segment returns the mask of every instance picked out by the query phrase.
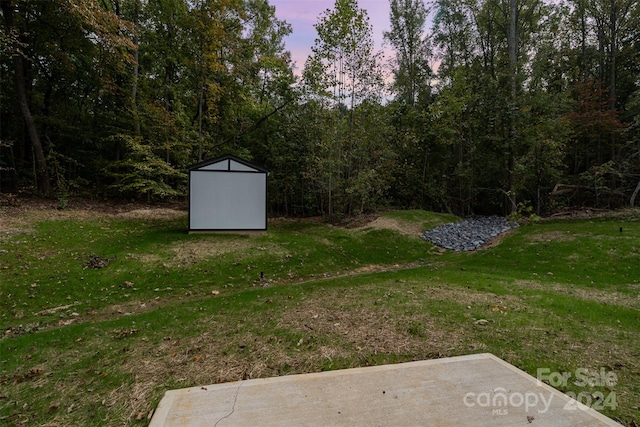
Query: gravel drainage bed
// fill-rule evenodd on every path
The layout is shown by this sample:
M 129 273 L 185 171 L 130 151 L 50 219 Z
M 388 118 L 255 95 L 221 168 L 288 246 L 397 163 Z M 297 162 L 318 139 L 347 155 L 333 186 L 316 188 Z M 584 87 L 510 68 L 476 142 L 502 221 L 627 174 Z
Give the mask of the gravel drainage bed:
M 496 216 L 471 216 L 459 222 L 443 224 L 423 233 L 422 237 L 432 243 L 441 247 L 459 252 L 476 250 L 482 247 L 490 240 L 502 233 L 519 226 L 516 222 L 511 222 L 504 218 Z

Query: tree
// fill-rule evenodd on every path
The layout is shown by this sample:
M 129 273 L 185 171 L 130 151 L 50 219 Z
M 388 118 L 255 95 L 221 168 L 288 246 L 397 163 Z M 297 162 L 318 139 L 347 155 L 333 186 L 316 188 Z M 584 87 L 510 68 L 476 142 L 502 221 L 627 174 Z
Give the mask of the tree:
M 500 195 L 503 212 L 510 213 L 517 207 L 521 160 L 529 151 L 527 135 L 531 126 L 535 126 L 530 115 L 524 114 L 526 107 L 522 102 L 529 90 L 529 83 L 533 82 L 531 72 L 543 29 L 548 11 L 539 0 L 490 0 L 480 1 L 440 0 L 437 4 L 434 26 L 435 38 L 443 62 L 438 73 L 441 88 L 456 84 L 453 79 L 460 80 L 464 76 L 475 96 L 470 106 L 469 129 L 470 146 L 478 149 L 473 158 L 477 162 L 483 162 L 486 166 L 477 170 L 475 186 L 480 186 L 487 190 L 496 189 L 491 197 L 482 197 L 486 201 L 495 200 L 496 195 Z
M 438 76 L 442 81 L 454 74 L 457 67 L 470 65 L 473 54 L 473 30 L 471 20 L 468 14 L 468 10 L 461 0 L 436 0 L 436 10 L 433 21 L 432 37 L 435 45 L 439 50 L 439 57 L 441 61 L 438 71 Z
M 234 91 L 236 97 L 240 96 L 246 103 L 229 109 L 234 113 L 232 118 L 237 124 L 226 140 L 244 144 L 243 148 L 251 151 L 254 156 L 267 162 L 269 158 L 268 153 L 272 144 L 270 138 L 275 131 L 273 124 L 279 115 L 298 99 L 293 87 L 295 80 L 290 54 L 284 48 L 284 38 L 292 32 L 290 24 L 276 18 L 275 9 L 264 0 L 249 0 L 246 4 L 246 15 L 243 36 L 239 44 L 237 59 L 235 66 L 237 86 Z
M 371 27 L 366 11 L 358 8 L 357 0 L 336 0 L 334 10 L 327 9 L 315 26 L 318 36 L 305 66 L 304 79 L 312 91 L 331 100 L 334 105 L 340 104 L 348 105 L 351 110 L 365 99 L 380 99 L 382 88 L 382 76 L 379 66 L 379 54 L 375 53 Z
M 634 0 L 600 0 L 592 3 L 589 9 L 594 18 L 598 31 L 599 43 L 602 54 L 601 70 L 600 79 L 604 81 L 605 71 L 605 67 L 608 68 L 609 109 L 616 110 L 617 90 L 617 83 L 619 50 L 621 43 L 628 34 L 633 31 L 639 31 L 635 27 L 638 23 L 637 16 L 639 12 L 638 2 Z
M 574 111 L 570 112 L 567 117 L 573 128 L 575 140 L 571 157 L 572 163 L 572 172 L 577 175 L 587 170 L 594 165 L 600 165 L 612 159 L 612 154 L 609 148 L 609 143 L 620 135 L 623 125 L 618 118 L 618 113 L 609 109 L 609 98 L 608 89 L 602 87 L 599 82 L 590 80 L 576 85 L 577 99 Z
M 608 108 L 612 110 L 624 110 L 628 97 L 635 89 L 636 84 L 635 78 L 640 70 L 637 61 L 633 59 L 637 54 L 635 47 L 639 36 L 640 29 L 640 6 L 636 0 L 599 0 L 593 1 L 571 0 L 572 21 L 576 27 L 580 39 L 579 54 L 582 81 L 593 80 L 599 81 L 609 92 Z
M 14 62 L 15 95 L 26 131 L 26 138 L 19 131 L 14 134 L 16 149 L 20 157 L 18 165 L 31 161 L 31 157 L 23 147 L 23 139 L 31 145 L 34 161 L 33 168 L 39 194 L 50 195 L 53 191 L 51 180 L 54 176 L 57 187 L 66 187 L 61 161 L 50 164 L 50 159 L 63 159 L 67 167 L 78 167 L 78 158 L 73 158 L 88 141 L 98 141 L 102 123 L 95 119 L 102 116 L 102 110 L 116 112 L 121 108 L 115 106 L 124 99 L 114 95 L 129 61 L 130 32 L 125 22 L 109 10 L 105 10 L 94 0 L 80 1 L 76 0 L 37 2 L 3 0 L 0 5 L 6 31 L 16 35 L 15 40 L 21 42 L 10 52 Z M 91 128 L 92 136 L 87 138 L 83 127 L 88 119 L 93 120 L 86 128 Z M 95 150 L 91 158 L 96 159 Z
M 467 73 L 463 68 L 459 68 L 454 75 L 449 76 L 450 84 L 442 87 L 438 96 L 429 108 L 429 113 L 432 118 L 434 139 L 435 145 L 444 148 L 439 161 L 439 170 L 435 177 L 443 183 L 447 197 L 446 207 L 450 210 L 465 215 L 472 213 L 475 199 L 478 193 L 476 179 L 477 172 L 475 160 L 480 141 L 475 136 L 475 129 L 476 125 L 475 114 L 478 96 Z M 491 166 L 485 165 L 487 169 Z
M 391 30 L 383 34 L 385 38 L 395 50 L 395 58 L 393 62 L 393 70 L 394 78 L 393 87 L 396 94 L 396 99 L 413 106 L 417 101 L 419 97 L 425 97 L 429 95 L 431 82 L 433 75 L 429 63 L 431 53 L 428 40 L 424 33 L 424 29 L 428 12 L 422 0 L 390 0 L 390 16 Z
M 359 9 L 356 0 L 336 0 L 334 9 L 324 11 L 315 27 L 319 35 L 305 66 L 303 77 L 308 101 L 319 107 L 316 123 L 319 134 L 318 142 L 312 149 L 313 160 L 308 175 L 314 182 L 325 213 L 332 219 L 338 214 L 351 213 L 369 207 L 372 198 L 363 190 L 365 181 L 370 183 L 384 159 L 380 158 L 377 164 L 372 150 L 362 150 L 383 123 L 370 120 L 370 116 L 357 114 L 368 105 L 378 104 L 382 93 L 382 76 L 378 61 L 379 55 L 373 51 L 372 29 L 365 10 Z
M 634 92 L 629 98 L 628 108 L 634 120 L 631 123 L 623 132 L 626 137 L 626 142 L 621 151 L 621 156 L 623 160 L 621 163 L 621 169 L 625 176 L 625 181 L 629 183 L 629 189 L 633 188 L 629 202 L 630 206 L 634 207 L 635 203 L 640 192 L 640 89 Z
M 51 192 L 51 186 L 48 167 L 44 149 L 36 123 L 31 111 L 30 104 L 27 92 L 27 76 L 25 70 L 25 64 L 29 59 L 25 51 L 28 47 L 28 43 L 25 39 L 28 35 L 24 33 L 18 37 L 24 40 L 21 42 L 22 46 L 14 44 L 10 47 L 10 54 L 13 58 L 14 78 L 17 99 L 24 123 L 27 129 L 33 150 L 35 161 L 34 169 L 36 174 L 38 191 L 41 195 L 48 196 Z M 16 41 L 17 37 L 11 36 L 14 34 L 19 34 L 18 25 L 15 21 L 16 6 L 14 5 L 12 0 L 0 0 L 0 7 L 3 14 L 5 27 L 8 40 L 12 40 Z M 17 10 L 26 14 L 25 4 L 18 4 L 18 6 L 23 6 Z
M 142 7 L 141 0 L 133 0 L 133 11 L 132 15 L 133 35 L 133 44 L 134 48 L 133 55 L 133 80 L 131 88 L 131 96 L 132 112 L 134 124 L 134 132 L 136 136 L 139 136 L 141 132 L 137 98 L 138 94 L 139 68 L 139 40 L 140 36 L 139 17 Z
M 7 84 L 0 86 L 0 178 L 5 192 L 26 186 L 65 197 L 67 191 L 134 197 L 175 197 L 185 193 L 185 167 L 197 160 L 230 151 L 273 169 L 270 206 L 282 214 L 325 214 L 330 218 L 376 209 L 383 204 L 469 213 L 506 213 L 530 204 L 541 214 L 564 200 L 548 197 L 553 188 L 579 188 L 582 199 L 572 196 L 565 202 L 614 206 L 638 199 L 638 98 L 640 3 L 630 0 L 571 0 L 562 3 L 549 0 L 392 0 L 387 43 L 394 49 L 392 86 L 385 85 L 366 12 L 353 0 L 339 0 L 317 18 L 318 35 L 298 86 L 284 42 L 292 27 L 280 20 L 268 0 L 0 0 L 0 73 Z M 423 29 L 432 6 L 435 20 L 430 35 Z M 430 70 L 429 62 L 440 63 L 435 77 Z M 384 103 L 389 86 L 395 100 Z

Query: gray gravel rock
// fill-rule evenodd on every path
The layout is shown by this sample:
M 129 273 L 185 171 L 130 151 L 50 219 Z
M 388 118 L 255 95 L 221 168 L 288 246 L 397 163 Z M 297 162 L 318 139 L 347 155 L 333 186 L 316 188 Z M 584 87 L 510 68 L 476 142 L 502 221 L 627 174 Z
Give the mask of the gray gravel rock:
M 491 239 L 508 230 L 518 227 L 517 223 L 508 221 L 507 219 L 496 216 L 471 216 L 459 222 L 444 224 L 436 227 L 423 233 L 423 238 L 438 246 L 455 251 L 470 251 L 479 249 Z

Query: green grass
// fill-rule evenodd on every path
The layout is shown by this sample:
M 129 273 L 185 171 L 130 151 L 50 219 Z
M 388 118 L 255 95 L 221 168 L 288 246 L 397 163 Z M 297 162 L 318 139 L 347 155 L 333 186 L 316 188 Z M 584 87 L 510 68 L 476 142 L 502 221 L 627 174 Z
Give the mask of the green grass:
M 415 211 L 385 213 L 384 218 L 393 228 L 366 227 L 348 229 L 300 220 L 275 221 L 265 236 L 187 235 L 185 215 L 171 219 L 129 219 L 112 215 L 97 215 L 85 220 L 43 220 L 29 225 L 22 234 L 0 234 L 0 325 L 4 334 L 0 341 L 0 425 L 146 425 L 148 415 L 168 389 L 230 381 L 485 352 L 490 352 L 535 376 L 538 368 L 574 373 L 579 369 L 614 372 L 619 380 L 614 386 L 579 387 L 571 382 L 557 386 L 566 393 L 615 393 L 617 408 L 605 407 L 602 413 L 630 426 L 640 419 L 640 213 L 606 218 L 548 221 L 522 226 L 488 249 L 470 253 L 443 252 L 417 237 L 413 231 L 452 220 L 451 216 Z M 106 261 L 102 269 L 89 266 L 92 259 Z

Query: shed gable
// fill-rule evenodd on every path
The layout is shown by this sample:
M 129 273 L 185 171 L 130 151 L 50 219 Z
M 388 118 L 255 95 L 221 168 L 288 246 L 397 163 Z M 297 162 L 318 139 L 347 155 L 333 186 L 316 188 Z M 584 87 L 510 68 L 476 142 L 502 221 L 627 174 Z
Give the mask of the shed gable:
M 260 171 L 252 167 L 231 159 L 225 159 L 202 167 L 197 170 L 203 170 L 230 171 L 237 171 L 256 172 L 260 172 Z
M 268 173 L 269 171 L 265 168 L 257 165 L 245 160 L 232 155 L 226 155 L 215 159 L 208 160 L 198 163 L 189 167 L 189 171 L 199 170 L 203 171 L 207 170 L 212 171 L 237 171 L 261 173 Z
M 231 155 L 218 158 L 198 163 L 189 168 L 189 232 L 224 231 L 265 231 L 267 227 L 267 184 L 268 170 L 252 163 Z

